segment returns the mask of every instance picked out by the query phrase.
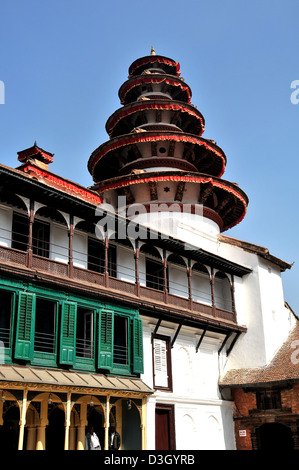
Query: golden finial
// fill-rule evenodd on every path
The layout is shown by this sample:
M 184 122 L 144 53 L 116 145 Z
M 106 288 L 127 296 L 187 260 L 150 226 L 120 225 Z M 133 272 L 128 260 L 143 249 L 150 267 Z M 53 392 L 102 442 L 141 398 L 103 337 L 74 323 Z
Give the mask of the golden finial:
M 152 45 L 151 50 L 151 55 L 156 55 L 156 53 L 154 48 Z

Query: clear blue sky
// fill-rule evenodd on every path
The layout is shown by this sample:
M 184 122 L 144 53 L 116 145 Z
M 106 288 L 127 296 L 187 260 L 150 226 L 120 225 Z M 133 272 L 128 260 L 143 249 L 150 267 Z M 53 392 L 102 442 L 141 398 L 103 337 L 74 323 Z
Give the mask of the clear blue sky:
M 225 234 L 267 247 L 272 254 L 286 261 L 295 263 L 292 269 L 283 274 L 285 298 L 294 310 L 299 314 L 298 197 L 298 156 L 299 106 L 291 103 L 291 82 L 299 79 L 298 51 L 299 37 L 299 2 L 295 0 L 193 0 L 152 1 L 53 0 L 49 2 L 33 0 L 2 0 L 0 10 L 0 80 L 5 84 L 5 104 L 0 104 L 0 162 L 11 167 L 17 167 L 17 152 L 30 146 L 36 141 L 39 146 L 55 154 L 52 171 L 87 186 L 93 183 L 87 169 L 87 161 L 92 151 L 108 138 L 105 129 L 106 120 L 119 106 L 118 89 L 127 78 L 129 66 L 135 59 L 150 54 L 151 44 L 155 47 L 157 54 L 168 56 L 180 62 L 182 75 L 193 91 L 192 102 L 203 114 L 206 120 L 206 130 L 203 136 L 214 139 L 227 155 L 228 163 L 224 178 L 237 183 L 247 193 L 250 202 L 247 215 L 240 225 Z

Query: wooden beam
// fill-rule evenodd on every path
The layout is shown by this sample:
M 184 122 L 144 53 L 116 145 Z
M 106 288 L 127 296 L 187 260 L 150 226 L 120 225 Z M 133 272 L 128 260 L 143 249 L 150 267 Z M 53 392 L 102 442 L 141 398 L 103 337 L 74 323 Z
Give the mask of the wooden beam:
M 175 335 L 171 343 L 171 348 L 173 348 L 174 344 L 179 333 L 183 324 L 183 322 L 181 322 L 178 327 L 176 331 Z
M 175 200 L 180 202 L 182 201 L 185 188 L 185 182 L 179 182 L 177 186 L 175 197 Z
M 206 327 L 208 326 L 206 326 L 203 331 L 200 338 L 198 343 L 196 347 L 196 353 L 197 353 L 202 342 L 206 332 L 208 328 Z
M 158 200 L 157 183 L 153 181 L 150 181 L 148 184 L 150 192 L 150 197 L 151 201 L 153 201 Z

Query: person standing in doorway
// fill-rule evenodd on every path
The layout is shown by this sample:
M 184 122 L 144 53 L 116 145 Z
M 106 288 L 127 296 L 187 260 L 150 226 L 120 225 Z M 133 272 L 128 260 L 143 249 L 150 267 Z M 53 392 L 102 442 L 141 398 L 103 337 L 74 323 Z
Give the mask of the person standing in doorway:
M 115 425 L 111 425 L 109 431 L 109 450 L 118 450 L 120 446 L 120 436 L 118 432 L 116 430 Z
M 87 430 L 85 442 L 85 450 L 101 450 L 101 447 L 100 442 L 98 437 L 94 431 L 94 429 L 92 425 L 89 425 Z

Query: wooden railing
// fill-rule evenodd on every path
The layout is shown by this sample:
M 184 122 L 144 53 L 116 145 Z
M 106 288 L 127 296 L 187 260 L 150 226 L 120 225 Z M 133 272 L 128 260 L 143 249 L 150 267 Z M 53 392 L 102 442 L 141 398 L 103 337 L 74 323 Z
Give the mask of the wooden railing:
M 155 289 L 129 282 L 97 272 L 74 266 L 70 266 L 70 264 L 57 261 L 32 254 L 11 248 L 0 246 L 0 261 L 4 264 L 23 266 L 33 270 L 66 277 L 104 287 L 158 303 L 176 307 L 196 313 L 236 323 L 236 317 L 235 312 L 218 308 L 214 306 L 198 302 L 188 298 L 175 295 L 163 290 Z

